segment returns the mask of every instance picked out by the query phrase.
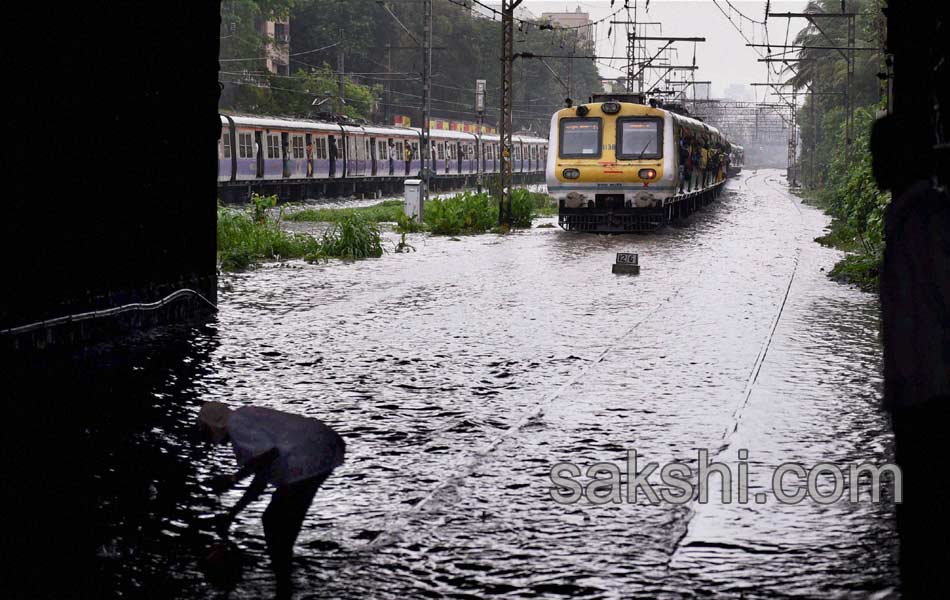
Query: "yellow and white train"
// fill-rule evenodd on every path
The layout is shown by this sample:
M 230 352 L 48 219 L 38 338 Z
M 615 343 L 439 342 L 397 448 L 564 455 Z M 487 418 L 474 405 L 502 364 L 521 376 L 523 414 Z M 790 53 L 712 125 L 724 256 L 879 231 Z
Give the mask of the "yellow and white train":
M 728 172 L 731 145 L 718 130 L 700 121 L 660 107 L 644 104 L 636 94 L 606 94 L 593 96 L 590 103 L 562 109 L 552 116 L 549 143 L 551 148 L 546 165 L 546 181 L 549 194 L 559 202 L 559 225 L 566 230 L 610 233 L 654 230 L 674 219 L 685 216 L 710 202 L 718 195 Z

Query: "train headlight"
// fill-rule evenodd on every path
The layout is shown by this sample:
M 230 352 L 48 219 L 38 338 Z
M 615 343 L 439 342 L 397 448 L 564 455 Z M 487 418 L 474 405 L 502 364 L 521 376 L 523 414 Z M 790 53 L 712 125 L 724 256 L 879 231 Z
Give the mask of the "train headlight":
M 640 179 L 654 179 L 657 174 L 655 169 L 640 169 L 638 173 Z
M 564 169 L 562 172 L 563 177 L 567 179 L 575 179 L 579 178 L 580 174 L 579 169 Z
M 606 102 L 601 105 L 601 109 L 603 113 L 608 114 L 615 114 L 619 112 L 621 108 L 620 104 L 616 102 Z
M 579 105 L 576 109 L 576 114 L 581 117 L 582 117 L 586 116 L 589 112 L 589 110 L 587 106 L 583 105 Z

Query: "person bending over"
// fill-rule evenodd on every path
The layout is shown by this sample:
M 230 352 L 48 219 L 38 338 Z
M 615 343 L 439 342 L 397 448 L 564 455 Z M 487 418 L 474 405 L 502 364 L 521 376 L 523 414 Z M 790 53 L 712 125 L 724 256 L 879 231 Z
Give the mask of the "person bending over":
M 218 444 L 231 443 L 240 469 L 233 474 L 216 476 L 210 481 L 213 492 L 222 493 L 253 473 L 254 477 L 241 499 L 217 522 L 217 531 L 226 542 L 232 521 L 246 506 L 258 498 L 270 483 L 276 487 L 262 520 L 267 548 L 280 587 L 288 584 L 294 545 L 309 507 L 317 491 L 333 470 L 343 462 L 346 443 L 335 431 L 320 420 L 261 407 L 246 406 L 232 410 L 222 403 L 213 401 L 203 404 L 198 417 L 199 428 L 208 440 Z

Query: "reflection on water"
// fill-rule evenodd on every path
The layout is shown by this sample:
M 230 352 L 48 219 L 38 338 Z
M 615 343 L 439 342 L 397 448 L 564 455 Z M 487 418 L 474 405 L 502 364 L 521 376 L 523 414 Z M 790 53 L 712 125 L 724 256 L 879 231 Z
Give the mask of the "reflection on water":
M 813 243 L 826 218 L 789 200 L 772 170 L 734 180 L 720 201 L 681 225 L 643 236 L 588 236 L 547 229 L 458 239 L 409 237 L 418 252 L 355 263 L 271 267 L 227 277 L 216 322 L 197 328 L 171 329 L 103 351 L 115 365 L 89 369 L 123 385 L 96 387 L 110 408 L 88 423 L 87 444 L 95 460 L 96 531 L 103 585 L 130 595 L 205 597 L 211 592 L 198 561 L 213 541 L 201 519 L 219 504 L 200 484 L 217 469 L 233 467 L 228 451 L 196 445 L 188 436 L 199 404 L 208 400 L 269 406 L 320 417 L 341 432 L 349 444 L 347 461 L 318 493 L 298 543 L 297 587 L 317 597 L 483 596 L 492 593 L 542 597 L 555 595 L 675 597 L 697 595 L 760 597 L 866 594 L 893 586 L 896 576 L 892 504 L 818 504 L 560 505 L 550 501 L 548 471 L 558 461 L 622 463 L 629 448 L 654 461 L 693 460 L 698 447 L 718 451 L 727 463 L 744 447 L 754 476 L 784 462 L 884 462 L 892 455 L 886 418 L 878 407 L 879 357 L 875 298 L 830 282 L 824 276 L 837 254 Z M 272 594 L 260 523 L 263 501 L 240 516 L 232 536 L 250 563 L 232 596 L 251 598 Z M 748 403 L 742 394 L 797 263 L 789 298 Z M 613 254 L 638 251 L 643 272 L 637 277 L 611 275 Z M 236 490 L 222 500 L 230 506 L 240 495 Z

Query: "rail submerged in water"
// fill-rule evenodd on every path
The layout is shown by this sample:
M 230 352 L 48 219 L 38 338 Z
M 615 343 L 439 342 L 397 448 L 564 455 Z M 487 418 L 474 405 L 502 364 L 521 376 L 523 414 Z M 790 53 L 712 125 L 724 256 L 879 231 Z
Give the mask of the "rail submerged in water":
M 667 205 L 660 207 L 584 207 L 570 208 L 562 206 L 559 210 L 558 223 L 561 228 L 567 231 L 602 233 L 630 233 L 655 231 L 675 220 L 684 218 L 709 204 L 718 197 L 725 182 L 721 181 L 703 190 L 676 196 Z

